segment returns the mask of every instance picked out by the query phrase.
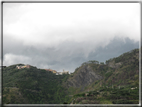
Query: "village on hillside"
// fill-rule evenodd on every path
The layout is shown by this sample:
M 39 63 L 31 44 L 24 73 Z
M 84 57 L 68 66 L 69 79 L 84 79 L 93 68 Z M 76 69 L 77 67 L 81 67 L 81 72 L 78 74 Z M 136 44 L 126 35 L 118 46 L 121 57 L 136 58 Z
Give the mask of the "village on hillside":
M 49 69 L 45 69 L 46 71 L 50 71 L 56 74 L 56 75 L 69 74 L 69 71 L 65 71 L 63 68 L 63 72 L 58 72 L 55 70 Z
M 23 66 L 18 66 L 17 64 L 16 68 L 19 69 L 26 68 L 30 68 L 30 64 L 29 66 L 28 64 Z
M 58 72 L 55 70 L 53 70 L 49 68 L 50 69 L 45 69 L 43 70 L 50 71 L 55 74 L 57 75 L 68 74 L 69 74 L 69 71 L 65 71 L 63 68 L 63 72 Z M 18 66 L 18 64 L 16 67 L 17 69 L 30 68 L 30 65 L 26 64 L 28 65 L 20 66 L 22 65 Z

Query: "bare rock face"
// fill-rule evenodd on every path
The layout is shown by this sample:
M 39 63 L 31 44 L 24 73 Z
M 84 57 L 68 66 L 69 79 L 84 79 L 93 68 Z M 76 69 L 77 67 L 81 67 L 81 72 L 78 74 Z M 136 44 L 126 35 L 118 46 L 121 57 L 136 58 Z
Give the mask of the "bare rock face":
M 114 62 L 116 61 L 113 61 L 109 62 L 108 66 L 112 68 L 118 68 L 123 64 L 121 62 L 117 63 Z
M 83 86 L 84 87 L 94 82 L 94 81 L 102 79 L 103 77 L 95 73 L 95 71 L 93 71 L 91 67 L 89 65 L 85 65 L 83 66 L 75 73 L 73 77 L 68 80 L 67 83 L 68 87 L 73 86 L 74 87 L 78 87 Z

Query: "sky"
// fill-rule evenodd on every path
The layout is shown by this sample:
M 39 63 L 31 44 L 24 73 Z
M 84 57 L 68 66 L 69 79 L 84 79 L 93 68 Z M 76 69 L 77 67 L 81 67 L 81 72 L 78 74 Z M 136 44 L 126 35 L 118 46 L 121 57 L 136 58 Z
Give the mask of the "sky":
M 21 63 L 24 64 L 29 64 L 38 68 L 45 69 L 53 69 L 59 72 L 66 71 L 72 72 L 84 62 L 91 60 L 97 60 L 100 62 L 104 62 L 110 58 L 117 57 L 125 52 L 131 51 L 132 49 L 139 48 L 140 38 L 140 3 L 4 3 L 3 6 L 3 65 L 8 66 Z

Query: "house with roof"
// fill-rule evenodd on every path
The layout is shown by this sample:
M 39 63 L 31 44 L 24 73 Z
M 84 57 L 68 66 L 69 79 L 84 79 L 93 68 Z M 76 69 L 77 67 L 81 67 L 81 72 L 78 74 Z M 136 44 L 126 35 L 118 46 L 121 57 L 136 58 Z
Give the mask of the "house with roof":
M 28 64 L 23 66 L 18 66 L 17 64 L 16 68 L 19 69 L 26 68 L 30 68 L 30 64 L 29 66 Z
M 44 69 L 47 71 L 51 71 L 53 73 L 57 73 L 57 71 L 55 70 L 53 70 L 49 68 L 50 69 Z

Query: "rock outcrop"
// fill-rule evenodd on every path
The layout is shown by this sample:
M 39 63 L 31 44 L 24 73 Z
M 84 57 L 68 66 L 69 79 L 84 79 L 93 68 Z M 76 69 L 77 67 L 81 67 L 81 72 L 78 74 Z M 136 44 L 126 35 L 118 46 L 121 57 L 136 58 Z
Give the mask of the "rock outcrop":
M 109 67 L 114 68 L 119 68 L 122 64 L 122 62 L 117 63 L 116 64 L 114 60 L 108 63 L 108 65 Z
M 70 86 L 76 87 L 80 87 L 80 85 L 83 89 L 85 86 L 91 85 L 90 84 L 97 80 L 99 80 L 103 78 L 102 76 L 97 74 L 97 72 L 96 74 L 94 70 L 93 72 L 93 69 L 88 65 L 84 65 L 80 67 L 77 71 L 72 78 L 68 79 L 67 84 L 68 87 L 72 87 Z

